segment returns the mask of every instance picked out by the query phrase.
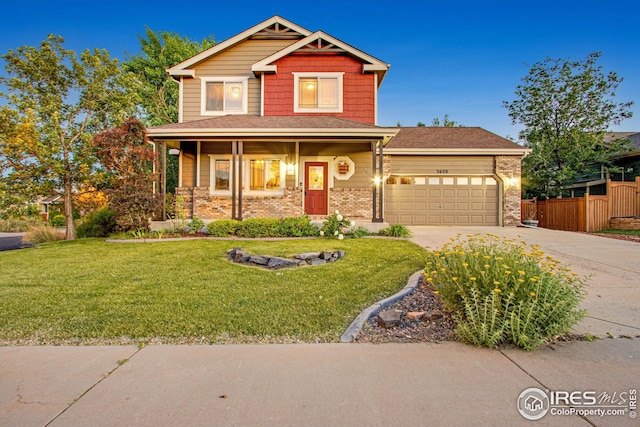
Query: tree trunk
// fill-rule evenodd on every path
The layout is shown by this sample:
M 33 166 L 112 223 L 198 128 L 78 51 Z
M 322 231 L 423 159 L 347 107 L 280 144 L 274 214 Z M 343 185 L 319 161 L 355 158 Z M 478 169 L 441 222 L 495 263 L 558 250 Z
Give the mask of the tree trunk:
M 65 179 L 64 186 L 64 208 L 66 220 L 66 233 L 65 240 L 75 240 L 76 236 L 73 218 L 72 193 L 72 184 L 70 179 Z

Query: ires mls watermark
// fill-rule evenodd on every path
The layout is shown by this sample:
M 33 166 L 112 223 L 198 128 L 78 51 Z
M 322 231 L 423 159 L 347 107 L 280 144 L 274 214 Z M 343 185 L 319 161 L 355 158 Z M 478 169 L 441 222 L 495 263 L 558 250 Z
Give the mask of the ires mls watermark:
M 583 391 L 545 390 L 534 387 L 524 390 L 518 397 L 517 406 L 521 415 L 528 420 L 538 420 L 548 414 L 562 416 L 574 415 L 585 416 L 627 416 L 632 419 L 637 418 L 637 389 L 631 389 L 620 392 L 599 392 L 591 390 Z

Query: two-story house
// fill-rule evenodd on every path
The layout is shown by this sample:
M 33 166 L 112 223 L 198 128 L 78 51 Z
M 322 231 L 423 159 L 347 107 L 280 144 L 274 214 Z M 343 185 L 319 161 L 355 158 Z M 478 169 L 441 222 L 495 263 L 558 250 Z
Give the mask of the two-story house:
M 377 125 L 378 91 L 389 69 L 388 64 L 321 31 L 312 32 L 278 16 L 275 16 L 169 69 L 168 73 L 179 85 L 179 123 L 147 129 L 150 141 L 179 150 L 179 186 L 177 190 L 189 214 L 206 220 L 261 217 L 324 216 L 338 210 L 351 219 L 376 222 L 400 222 L 406 224 L 517 224 L 520 217 L 520 160 L 526 150 L 514 143 L 478 128 L 413 128 L 381 127 Z

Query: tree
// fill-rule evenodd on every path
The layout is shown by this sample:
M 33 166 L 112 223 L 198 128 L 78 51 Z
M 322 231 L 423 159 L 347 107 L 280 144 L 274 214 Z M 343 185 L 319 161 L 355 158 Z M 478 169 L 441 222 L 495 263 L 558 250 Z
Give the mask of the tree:
M 167 75 L 166 70 L 171 67 L 215 45 L 213 36 L 204 39 L 200 42 L 190 40 L 177 34 L 163 31 L 157 33 L 146 27 L 145 33 L 146 38 L 139 36 L 142 54 L 129 57 L 123 64 L 125 70 L 134 74 L 139 81 L 138 92 L 144 112 L 143 120 L 147 126 L 158 126 L 178 122 L 178 97 L 179 93 L 178 84 Z
M 179 85 L 166 74 L 167 69 L 215 45 L 213 36 L 206 37 L 200 42 L 190 40 L 177 34 L 163 31 L 155 32 L 146 27 L 145 33 L 146 37 L 139 36 L 142 53 L 128 58 L 123 64 L 124 69 L 134 74 L 140 83 L 138 87 L 138 95 L 142 101 L 142 106 L 144 113 L 142 118 L 146 126 L 158 126 L 178 122 L 178 107 Z M 177 168 L 177 158 L 173 156 L 167 156 L 167 188 L 171 189 L 177 187 L 178 183 Z
M 111 58 L 106 50 L 86 50 L 77 55 L 74 51 L 63 48 L 64 38 L 50 34 L 38 47 L 23 46 L 2 55 L 8 76 L 0 79 L 8 91 L 0 96 L 8 101 L 8 105 L 0 109 L 0 122 L 6 122 L 0 129 L 0 167 L 12 191 L 25 191 L 31 195 L 42 194 L 55 190 L 63 195 L 67 229 L 66 239 L 75 239 L 72 209 L 73 192 L 78 184 L 85 182 L 91 174 L 95 160 L 91 135 L 100 129 L 121 121 L 135 112 L 137 101 L 131 88 L 135 84 L 128 74 L 121 72 L 117 60 Z
M 432 125 L 430 126 L 437 127 L 461 127 L 465 126 L 454 121 L 450 120 L 448 114 L 445 114 L 443 118 L 442 123 L 438 117 L 435 117 L 432 121 Z
M 146 142 L 145 129 L 141 122 L 135 119 L 129 119 L 119 127 L 104 131 L 95 136 L 94 143 L 97 149 L 97 156 L 108 175 L 110 183 L 108 192 L 110 208 L 115 212 L 115 220 L 119 230 L 123 231 L 149 229 L 148 219 L 153 217 L 159 205 L 158 201 L 153 192 L 154 175 L 151 165 L 155 158 L 155 154 Z
M 523 161 L 523 181 L 534 194 L 547 197 L 560 195 L 562 190 L 572 183 L 576 174 L 588 172 L 590 165 L 597 164 L 610 165 L 615 157 L 628 149 L 626 139 L 604 143 L 604 133 L 612 125 L 618 125 L 623 120 L 632 116 L 630 109 L 632 102 L 614 102 L 616 89 L 623 80 L 614 71 L 605 74 L 597 62 L 602 53 L 596 52 L 588 55 L 581 61 L 548 58 L 544 61 L 535 63 L 515 91 L 516 100 L 504 103 L 514 124 L 522 124 L 524 128 L 518 137 L 533 151 Z

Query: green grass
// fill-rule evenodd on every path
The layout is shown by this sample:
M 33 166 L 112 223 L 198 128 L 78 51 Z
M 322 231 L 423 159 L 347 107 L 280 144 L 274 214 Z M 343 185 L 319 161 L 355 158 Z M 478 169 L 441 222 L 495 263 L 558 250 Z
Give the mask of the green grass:
M 117 340 L 126 338 L 141 342 L 156 338 L 167 341 L 196 340 L 200 342 L 297 340 L 310 341 L 336 341 L 360 310 L 380 298 L 393 294 L 404 286 L 409 276 L 424 266 L 425 250 L 409 241 L 378 239 L 254 241 L 209 240 L 143 243 L 107 243 L 95 238 L 76 241 L 49 243 L 37 248 L 0 253 L 0 340 L 51 343 L 73 340 Z M 233 247 L 241 247 L 250 253 L 283 256 L 312 251 L 340 249 L 347 251 L 344 259 L 332 264 L 273 271 L 233 264 L 227 260 L 226 251 Z
M 632 230 L 612 229 L 608 229 L 610 230 L 605 230 L 599 231 L 596 233 L 607 234 L 612 234 L 627 235 L 640 236 L 640 230 Z

